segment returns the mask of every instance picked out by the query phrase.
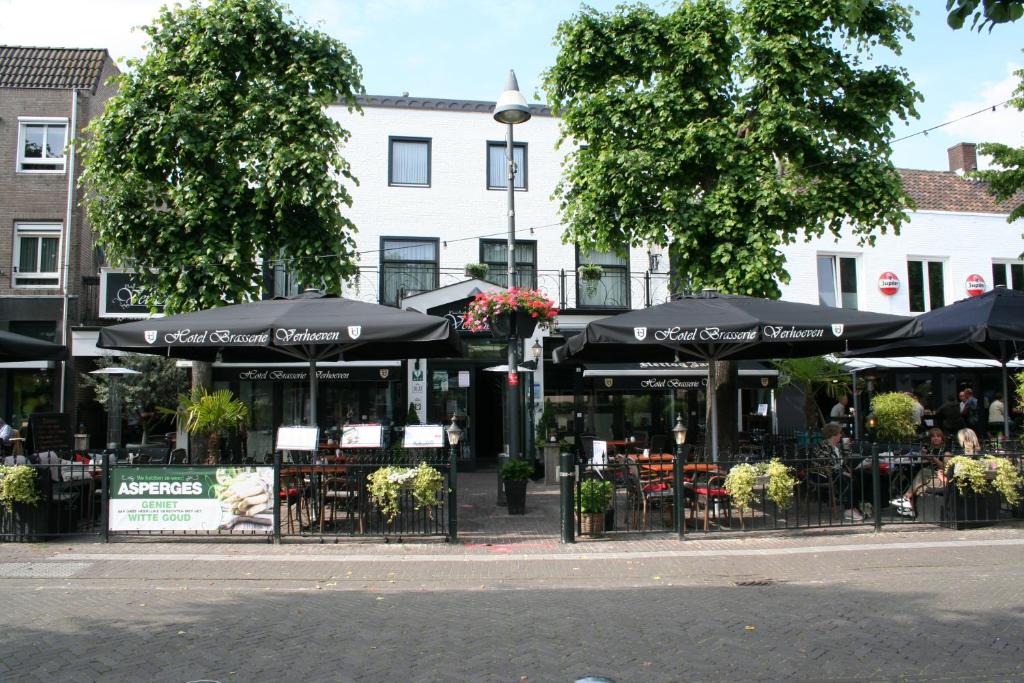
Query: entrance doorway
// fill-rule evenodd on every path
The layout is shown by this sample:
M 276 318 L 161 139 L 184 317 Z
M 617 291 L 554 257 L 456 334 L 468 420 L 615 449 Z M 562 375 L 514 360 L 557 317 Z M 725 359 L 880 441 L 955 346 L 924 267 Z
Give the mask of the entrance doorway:
M 503 450 L 503 402 L 502 385 L 503 373 L 486 372 L 489 362 L 457 361 L 431 362 L 430 369 L 430 387 L 427 418 L 430 423 L 447 425 L 455 414 L 458 423 L 464 431 L 459 452 L 459 467 L 468 470 L 493 467 L 497 461 L 497 454 Z

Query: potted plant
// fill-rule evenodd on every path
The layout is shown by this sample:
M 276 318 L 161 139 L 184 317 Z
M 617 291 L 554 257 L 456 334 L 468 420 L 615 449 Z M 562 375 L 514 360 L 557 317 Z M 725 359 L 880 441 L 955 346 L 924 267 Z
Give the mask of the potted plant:
M 403 494 L 407 492 L 413 497 L 415 510 L 426 508 L 430 516 L 432 510 L 438 503 L 444 480 L 440 472 L 425 463 L 421 463 L 416 468 L 392 466 L 383 467 L 369 474 L 367 487 L 371 498 L 378 507 L 389 524 L 394 522 L 400 513 Z
M 470 278 L 482 280 L 486 279 L 489 271 L 489 267 L 487 264 L 479 263 L 468 263 L 465 267 L 465 275 Z
M 8 514 L 0 515 L 0 519 L 7 520 L 11 525 L 9 529 L 5 523 L 0 532 L 32 537 L 47 534 L 49 530 L 47 509 L 37 504 L 41 501 L 39 486 L 40 471 L 48 477 L 48 470 L 44 469 L 39 471 L 27 465 L 16 465 L 12 466 L 0 466 L 0 503 Z
M 464 319 L 464 325 L 474 332 L 490 331 L 495 337 L 504 338 L 514 333 L 518 338 L 527 339 L 539 325 L 543 329 L 550 329 L 556 318 L 558 311 L 553 302 L 545 297 L 539 290 L 514 288 L 504 291 L 481 292 L 468 305 Z
M 230 390 L 221 390 L 210 393 L 203 387 L 196 387 L 187 395 L 180 395 L 178 412 L 185 420 L 185 430 L 191 434 L 205 436 L 207 441 L 207 464 L 219 464 L 221 451 L 221 433 L 245 427 L 248 422 L 248 407 L 240 400 L 235 398 Z
M 603 276 L 603 269 L 600 265 L 594 264 L 582 264 L 577 268 L 578 275 L 588 294 L 593 294 L 596 290 L 596 286 Z
M 781 512 L 787 511 L 792 504 L 794 488 L 798 482 L 791 467 L 785 465 L 777 459 L 773 459 L 769 462 L 756 464 L 741 463 L 733 466 L 726 477 L 724 486 L 734 504 L 741 511 L 750 508 L 754 498 L 754 486 L 764 486 L 766 498 Z
M 611 505 L 614 488 L 612 482 L 599 479 L 588 479 L 581 482 L 577 491 L 576 504 L 580 519 L 580 528 L 582 534 L 593 536 L 601 536 L 606 527 L 606 515 Z
M 527 482 L 534 472 L 533 464 L 524 460 L 516 458 L 509 460 L 502 465 L 500 472 L 500 477 L 503 481 L 505 490 L 508 512 L 510 514 L 525 514 L 525 505 Z
M 906 394 L 899 392 L 877 394 L 871 401 L 871 411 L 876 421 L 875 434 L 879 440 L 898 441 L 910 439 L 915 435 L 916 429 L 913 421 L 914 403 L 913 399 Z

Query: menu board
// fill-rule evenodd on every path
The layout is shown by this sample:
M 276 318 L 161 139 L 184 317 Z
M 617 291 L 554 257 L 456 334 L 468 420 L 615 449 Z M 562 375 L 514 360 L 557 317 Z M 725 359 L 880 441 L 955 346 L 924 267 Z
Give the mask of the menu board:
M 26 445 L 28 452 L 65 451 L 74 450 L 74 440 L 70 424 L 70 415 L 62 413 L 33 413 L 29 418 L 32 442 Z
M 376 424 L 351 424 L 343 426 L 340 446 L 343 448 L 380 448 L 382 443 L 382 425 L 378 423 Z
M 318 427 L 279 427 L 277 435 L 277 443 L 276 450 L 285 450 L 312 451 L 317 450 L 319 429 Z
M 407 425 L 405 429 L 403 444 L 405 448 L 439 448 L 443 447 L 443 431 L 441 425 Z

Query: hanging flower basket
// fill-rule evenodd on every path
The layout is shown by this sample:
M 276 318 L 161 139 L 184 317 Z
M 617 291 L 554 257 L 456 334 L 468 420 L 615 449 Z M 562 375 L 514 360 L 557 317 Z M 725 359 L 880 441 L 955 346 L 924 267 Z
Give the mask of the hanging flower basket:
M 494 337 L 507 338 L 514 333 L 517 338 L 529 338 L 538 325 L 543 329 L 550 329 L 557 316 L 558 310 L 553 303 L 537 290 L 513 288 L 506 291 L 481 292 L 469 305 L 466 312 L 464 323 L 471 331 L 478 332 L 490 331 Z

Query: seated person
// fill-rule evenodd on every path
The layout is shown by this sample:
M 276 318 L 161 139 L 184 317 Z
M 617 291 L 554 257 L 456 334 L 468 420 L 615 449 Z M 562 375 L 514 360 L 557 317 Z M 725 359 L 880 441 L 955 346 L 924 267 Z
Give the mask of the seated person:
M 842 426 L 834 422 L 825 425 L 822 430 L 823 440 L 813 448 L 810 455 L 815 465 L 820 471 L 828 473 L 832 480 L 833 487 L 838 498 L 844 505 L 843 519 L 850 521 L 861 521 L 865 515 L 851 503 L 859 497 L 856 490 L 858 482 L 853 477 L 849 469 L 844 466 L 844 457 L 840 447 L 842 436 Z
M 944 456 L 948 456 L 945 446 L 945 436 L 942 430 L 938 428 L 933 428 L 928 431 L 929 442 L 922 450 L 922 455 L 925 459 L 925 464 L 915 475 L 910 485 L 903 495 L 890 501 L 895 508 L 898 514 L 905 516 L 914 516 L 913 497 L 926 490 L 944 488 L 946 481 Z
M 969 428 L 962 428 L 957 433 L 957 438 L 960 449 L 964 455 L 977 455 L 981 453 L 981 446 L 977 435 L 973 429 Z

